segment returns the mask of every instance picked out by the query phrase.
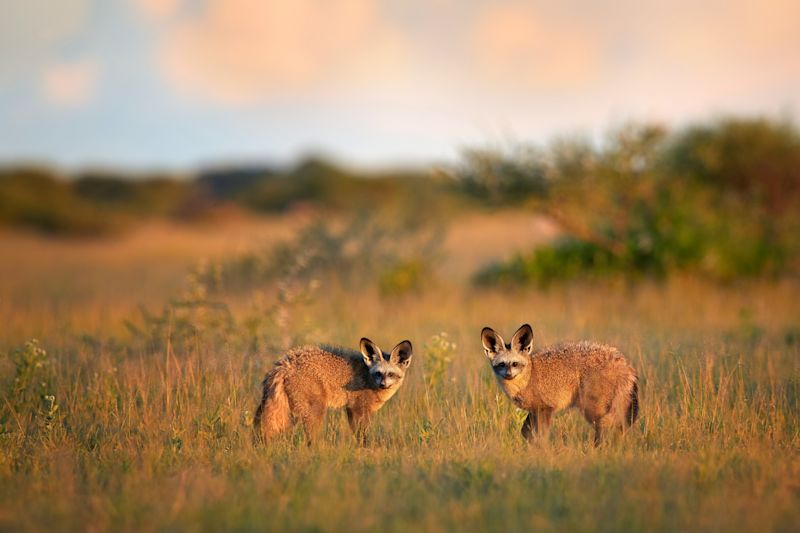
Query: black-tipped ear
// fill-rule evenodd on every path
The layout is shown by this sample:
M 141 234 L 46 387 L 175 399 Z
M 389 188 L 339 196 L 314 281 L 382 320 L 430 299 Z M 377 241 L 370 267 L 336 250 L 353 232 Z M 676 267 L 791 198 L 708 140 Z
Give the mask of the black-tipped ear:
M 492 358 L 499 352 L 505 349 L 505 343 L 501 336 L 490 327 L 484 327 L 481 333 L 481 338 L 485 354 L 490 358 Z
M 523 324 L 515 333 L 511 342 L 512 349 L 520 353 L 530 354 L 532 352 L 533 342 L 533 332 L 532 327 L 528 324 Z
M 373 342 L 367 338 L 362 338 L 360 342 L 360 350 L 365 362 L 367 366 L 371 366 L 382 358 L 383 354 L 379 347 Z
M 390 355 L 390 361 L 407 367 L 410 362 L 413 353 L 413 348 L 411 342 L 407 340 L 404 340 L 396 345 L 393 349 Z

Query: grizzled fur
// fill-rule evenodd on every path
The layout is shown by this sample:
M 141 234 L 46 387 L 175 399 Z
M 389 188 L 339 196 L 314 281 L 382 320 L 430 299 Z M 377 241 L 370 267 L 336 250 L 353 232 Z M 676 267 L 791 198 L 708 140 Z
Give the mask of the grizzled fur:
M 481 336 L 485 353 L 489 359 L 500 387 L 517 407 L 529 412 L 522 428 L 522 435 L 530 442 L 538 433 L 547 433 L 553 414 L 568 407 L 577 407 L 595 430 L 595 445 L 599 444 L 605 431 L 612 428 L 624 428 L 632 425 L 638 415 L 638 380 L 636 372 L 616 348 L 601 344 L 586 342 L 555 345 L 534 352 L 532 347 L 533 333 L 531 326 L 524 324 L 514 335 L 510 344 L 506 344 L 500 335 L 490 328 L 484 328 Z
M 390 353 L 382 352 L 370 339 L 362 338 L 359 352 L 331 346 L 305 346 L 291 350 L 268 372 L 263 382 L 263 395 L 254 417 L 253 425 L 257 439 L 268 440 L 299 422 L 303 425 L 308 443 L 311 444 L 327 410 L 331 408 L 345 408 L 350 426 L 360 443 L 366 444 L 366 431 L 370 418 L 401 386 L 412 355 L 412 344 L 407 340 L 400 343 Z

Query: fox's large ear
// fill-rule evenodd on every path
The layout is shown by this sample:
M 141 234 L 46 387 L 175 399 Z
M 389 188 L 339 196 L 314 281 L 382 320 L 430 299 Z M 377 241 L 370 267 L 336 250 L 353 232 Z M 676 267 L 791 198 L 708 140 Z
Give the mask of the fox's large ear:
M 383 356 L 383 354 L 379 347 L 373 342 L 366 338 L 362 338 L 360 342 L 360 350 L 366 364 L 369 367 L 380 360 Z
M 523 324 L 515 333 L 511 342 L 512 349 L 520 353 L 530 354 L 532 352 L 533 334 L 532 327 L 528 324 Z
M 481 338 L 485 354 L 491 359 L 499 352 L 505 349 L 505 343 L 501 336 L 490 327 L 484 327 L 481 333 Z
M 411 358 L 413 354 L 413 350 L 411 342 L 405 339 L 394 347 L 390 355 L 390 362 L 404 366 L 409 366 Z

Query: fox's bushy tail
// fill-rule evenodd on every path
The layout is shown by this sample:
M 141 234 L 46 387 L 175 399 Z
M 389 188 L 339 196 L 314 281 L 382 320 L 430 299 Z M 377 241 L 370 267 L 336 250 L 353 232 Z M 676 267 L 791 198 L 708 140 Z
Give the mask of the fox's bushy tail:
M 254 415 L 253 426 L 255 440 L 268 439 L 285 430 L 291 425 L 291 411 L 289 401 L 285 391 L 285 380 L 288 369 L 284 361 L 279 361 L 276 365 L 266 376 L 263 382 L 263 392 L 261 401 Z
M 613 415 L 613 419 L 627 427 L 631 426 L 635 422 L 639 415 L 638 378 L 631 368 L 631 371 L 621 378 L 618 383 L 616 393 L 611 403 L 610 411 Z
M 626 412 L 625 420 L 627 425 L 630 426 L 637 420 L 639 413 L 638 383 L 638 379 L 635 377 L 630 391 L 628 408 Z

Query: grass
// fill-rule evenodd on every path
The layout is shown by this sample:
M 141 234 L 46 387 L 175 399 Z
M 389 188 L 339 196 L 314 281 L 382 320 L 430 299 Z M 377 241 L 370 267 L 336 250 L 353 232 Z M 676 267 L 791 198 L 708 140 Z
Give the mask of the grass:
M 74 258 L 72 248 L 45 242 L 18 248 L 20 265 L 40 264 L 0 278 L 0 298 L 36 295 L 31 305 L 18 313 L 6 306 L 1 348 L 9 354 L 0 364 L 0 530 L 200 530 L 398 531 L 407 529 L 480 531 L 553 530 L 796 530 L 800 516 L 800 283 L 790 280 L 720 286 L 678 277 L 663 284 L 569 284 L 547 289 L 480 290 L 468 287 L 460 276 L 440 276 L 440 282 L 418 294 L 382 296 L 374 283 L 353 289 L 323 282 L 312 299 L 285 304 L 279 324 L 270 317 L 276 301 L 271 286 L 246 294 L 219 296 L 233 313 L 233 326 L 219 326 L 206 310 L 170 310 L 161 343 L 143 339 L 122 327 L 122 317 L 142 325 L 135 303 L 155 308 L 182 290 L 181 265 L 212 252 L 231 254 L 224 245 L 213 249 L 198 236 L 154 292 L 145 285 L 161 267 L 143 237 L 110 254 L 100 248 L 85 260 L 87 297 L 67 290 L 68 278 L 46 283 L 63 270 L 57 259 Z M 537 345 L 586 337 L 620 346 L 642 378 L 642 418 L 623 440 L 593 449 L 588 425 L 573 411 L 557 416 L 549 443 L 527 447 L 518 435 L 522 417 L 499 392 L 480 349 L 478 331 L 487 323 L 507 335 L 524 320 L 533 323 Z M 376 416 L 371 448 L 356 448 L 341 413 L 330 413 L 322 442 L 308 450 L 297 432 L 264 449 L 252 446 L 249 425 L 263 373 L 280 353 L 278 327 L 290 342 L 313 340 L 353 345 L 365 334 L 386 348 L 407 336 L 417 349 L 406 385 Z M 441 269 L 446 272 L 463 270 L 462 260 L 475 252 L 458 240 Z M 23 253 L 32 249 L 53 254 L 44 265 Z M 23 345 L 29 333 L 38 332 L 40 349 Z M 113 303 L 100 289 L 117 278 Z M 188 319 L 195 328 L 177 335 L 179 321 Z M 62 314 L 40 307 L 58 299 Z

